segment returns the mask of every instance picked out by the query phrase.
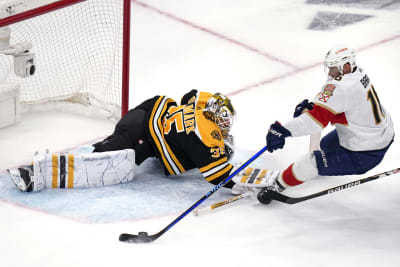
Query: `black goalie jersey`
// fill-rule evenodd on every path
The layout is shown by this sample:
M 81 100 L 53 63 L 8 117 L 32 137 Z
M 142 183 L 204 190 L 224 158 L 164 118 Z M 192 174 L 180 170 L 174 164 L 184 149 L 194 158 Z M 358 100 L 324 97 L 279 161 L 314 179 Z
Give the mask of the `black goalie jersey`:
M 212 183 L 217 184 L 227 177 L 234 166 L 228 163 L 227 156 L 224 149 L 224 141 L 220 130 L 215 123 L 205 118 L 202 112 L 208 100 L 213 94 L 193 90 L 182 97 L 180 106 L 173 100 L 164 96 L 159 96 L 154 99 L 155 103 L 150 115 L 148 125 L 151 139 L 154 143 L 156 153 L 164 165 L 167 174 L 176 175 L 191 169 L 198 168 L 207 181 Z M 231 181 L 224 186 L 232 188 L 233 184 Z

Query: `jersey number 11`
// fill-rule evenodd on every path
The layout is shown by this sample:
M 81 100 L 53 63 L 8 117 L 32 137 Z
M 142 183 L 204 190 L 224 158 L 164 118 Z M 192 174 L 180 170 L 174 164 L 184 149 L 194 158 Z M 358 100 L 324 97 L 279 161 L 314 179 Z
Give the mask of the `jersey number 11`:
M 381 116 L 384 117 L 385 117 L 380 103 L 379 98 L 373 86 L 371 84 L 371 89 L 368 90 L 368 93 L 367 100 L 370 101 L 374 117 L 376 125 L 377 124 L 378 124 L 382 121 Z

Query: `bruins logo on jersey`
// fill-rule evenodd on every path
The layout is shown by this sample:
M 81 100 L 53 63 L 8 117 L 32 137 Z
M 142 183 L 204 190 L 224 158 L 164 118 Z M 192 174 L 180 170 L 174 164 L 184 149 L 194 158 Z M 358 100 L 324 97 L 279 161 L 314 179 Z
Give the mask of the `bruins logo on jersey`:
M 212 138 L 220 141 L 221 140 L 221 136 L 219 132 L 217 130 L 213 130 L 211 133 Z

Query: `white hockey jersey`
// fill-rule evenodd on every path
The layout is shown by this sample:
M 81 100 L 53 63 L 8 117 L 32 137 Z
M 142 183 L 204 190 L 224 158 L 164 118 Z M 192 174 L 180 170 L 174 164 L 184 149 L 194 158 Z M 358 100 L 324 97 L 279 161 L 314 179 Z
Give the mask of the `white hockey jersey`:
M 330 123 L 335 126 L 339 137 L 339 142 L 341 146 L 352 151 L 363 151 L 383 149 L 390 143 L 394 136 L 394 130 L 392 120 L 389 114 L 381 104 L 376 92 L 368 77 L 359 66 L 353 73 L 343 75 L 335 79 L 329 78 L 318 95 L 313 99 L 314 105 L 313 110 L 306 112 L 300 116 L 291 120 L 284 125 L 292 134 L 292 136 L 300 136 L 309 135 L 320 131 Z

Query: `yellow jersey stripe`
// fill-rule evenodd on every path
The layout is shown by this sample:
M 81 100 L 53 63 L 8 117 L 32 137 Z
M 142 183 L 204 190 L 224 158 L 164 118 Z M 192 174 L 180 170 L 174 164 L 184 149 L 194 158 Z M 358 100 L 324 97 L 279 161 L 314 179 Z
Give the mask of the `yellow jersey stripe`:
M 74 180 L 74 156 L 73 154 L 69 154 L 68 157 L 68 183 L 67 188 L 73 188 Z
M 248 167 L 245 172 L 241 180 L 239 181 L 242 183 L 246 183 L 247 179 L 248 179 L 250 174 L 252 173 L 253 169 L 254 168 Z
M 228 172 L 229 173 L 233 167 L 231 164 L 228 164 L 225 168 L 214 174 L 206 178 L 206 181 L 210 182 L 211 181 L 217 178 L 218 178 L 223 175 L 223 174 Z
M 58 188 L 58 155 L 54 154 L 52 156 L 52 188 Z
M 260 184 L 263 179 L 264 178 L 265 178 L 267 171 L 265 168 L 264 170 L 262 170 L 260 174 L 256 179 L 255 184 Z
M 227 161 L 227 157 L 224 157 L 219 160 L 211 163 L 199 169 L 202 173 L 207 171 L 215 167 L 216 166 L 221 164 Z
M 163 133 L 163 128 L 162 124 L 161 117 L 156 120 L 158 120 L 157 123 L 160 130 L 163 141 L 167 150 L 167 152 L 170 156 L 175 164 L 178 168 L 180 172 L 185 172 L 185 170 L 184 168 L 176 157 L 174 153 L 172 151 L 170 147 L 166 141 L 164 136 Z M 173 100 L 172 99 L 168 99 L 165 104 L 161 113 L 159 114 L 163 114 L 165 111 L 167 107 L 168 103 L 173 102 Z
M 168 161 L 162 152 L 162 148 L 160 142 L 157 137 L 157 136 L 154 131 L 153 124 L 155 114 L 159 107 L 160 103 L 164 98 L 165 97 L 160 97 L 156 102 L 151 114 L 149 124 L 150 133 L 153 138 L 153 140 L 155 143 L 161 155 L 161 158 L 165 166 L 170 174 L 176 174 L 173 170 Z
M 159 152 L 160 152 L 161 158 L 167 170 L 170 174 L 177 174 L 181 172 L 185 172 L 185 169 L 172 151 L 170 147 L 166 141 L 163 133 L 163 129 L 161 117 L 161 114 L 165 113 L 169 103 L 174 102 L 172 99 L 165 99 L 165 97 L 160 97 L 156 102 L 155 106 L 153 108 L 150 118 L 149 126 L 150 130 L 150 134 L 151 134 Z M 155 118 L 157 114 L 158 118 Z

